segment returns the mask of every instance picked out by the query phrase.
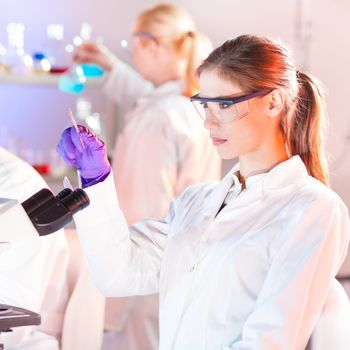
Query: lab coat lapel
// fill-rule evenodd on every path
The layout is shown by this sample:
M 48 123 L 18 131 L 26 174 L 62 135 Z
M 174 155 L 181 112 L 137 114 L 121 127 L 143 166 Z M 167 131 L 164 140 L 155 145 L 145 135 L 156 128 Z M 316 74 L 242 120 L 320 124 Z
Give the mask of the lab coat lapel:
M 165 96 L 173 94 L 176 95 L 181 95 L 182 89 L 183 89 L 183 85 L 181 81 L 179 80 L 173 80 L 156 87 L 148 94 L 139 98 L 136 103 L 136 106 L 144 108 L 146 104 L 150 103 L 149 102 L 161 97 L 161 96 Z
M 234 171 L 236 171 L 237 166 L 234 166 L 225 176 L 213 189 L 211 193 L 206 200 L 203 205 L 203 213 L 204 217 L 214 219 L 220 208 L 229 190 L 233 183 L 232 175 Z
M 291 187 L 300 186 L 301 182 L 308 177 L 308 173 L 304 164 L 299 156 L 293 156 L 288 160 L 279 164 L 267 173 L 263 175 L 251 185 L 249 183 L 249 177 L 247 183 L 247 189 L 239 194 L 237 198 L 228 203 L 225 209 L 231 209 L 245 207 L 263 200 L 269 196 L 282 193 L 286 191 L 291 191 Z M 237 163 L 225 177 L 222 182 L 228 181 L 227 177 L 231 178 L 231 174 L 239 170 L 239 165 Z M 222 190 L 225 198 L 225 192 L 227 192 L 230 186 L 226 187 L 222 186 Z M 225 182 L 232 184 L 232 178 L 230 182 Z

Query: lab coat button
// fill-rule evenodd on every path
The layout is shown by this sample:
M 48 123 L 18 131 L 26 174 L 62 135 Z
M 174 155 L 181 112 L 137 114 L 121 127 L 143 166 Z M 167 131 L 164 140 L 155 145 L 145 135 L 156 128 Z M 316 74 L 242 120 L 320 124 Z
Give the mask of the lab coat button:
M 189 271 L 192 272 L 195 270 L 195 265 L 193 265 L 190 269 Z

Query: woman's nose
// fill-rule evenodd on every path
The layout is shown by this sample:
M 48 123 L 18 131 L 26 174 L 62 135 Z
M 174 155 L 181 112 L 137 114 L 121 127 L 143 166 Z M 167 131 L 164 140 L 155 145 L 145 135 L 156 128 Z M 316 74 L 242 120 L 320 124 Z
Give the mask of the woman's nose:
M 212 130 L 217 129 L 220 127 L 220 123 L 218 119 L 211 113 L 207 113 L 203 123 L 204 127 L 208 130 Z

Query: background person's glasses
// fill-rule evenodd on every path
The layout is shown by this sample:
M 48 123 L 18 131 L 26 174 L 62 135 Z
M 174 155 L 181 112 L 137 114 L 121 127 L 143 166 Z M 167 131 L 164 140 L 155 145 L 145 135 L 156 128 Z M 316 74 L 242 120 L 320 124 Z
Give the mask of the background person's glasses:
M 123 39 L 120 44 L 122 48 L 127 49 L 127 50 L 131 51 L 134 44 L 132 43 L 136 40 L 149 40 L 153 41 L 157 44 L 158 44 L 158 40 L 154 36 L 147 32 L 141 32 L 134 34 L 129 40 Z
M 204 120 L 208 117 L 213 117 L 221 123 L 227 123 L 235 121 L 240 119 L 246 116 L 249 112 L 249 105 L 248 100 L 257 97 L 261 97 L 266 95 L 272 91 L 272 89 L 264 89 L 246 95 L 229 98 L 212 98 L 200 97 L 199 94 L 192 96 L 190 99 L 198 113 L 200 117 Z

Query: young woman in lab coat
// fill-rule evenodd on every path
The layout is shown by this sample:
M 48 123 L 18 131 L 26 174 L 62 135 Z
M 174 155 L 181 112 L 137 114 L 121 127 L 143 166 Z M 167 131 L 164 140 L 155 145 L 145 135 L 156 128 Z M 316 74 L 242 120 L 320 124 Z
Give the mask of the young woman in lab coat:
M 204 124 L 220 156 L 225 159 L 239 157 L 239 162 L 221 182 L 191 186 L 173 201 L 166 216 L 161 220 L 145 220 L 128 227 L 113 190 L 113 179 L 103 145 L 94 135 L 82 128 L 80 134 L 87 151 L 82 148 L 75 130 L 71 128 L 65 131 L 59 144 L 59 151 L 69 163 L 79 168 L 86 179 L 86 189 L 91 201 L 90 207 L 75 217 L 82 246 L 96 283 L 103 293 L 112 296 L 160 292 L 160 350 L 224 350 L 303 350 L 319 317 L 335 276 L 345 257 L 349 240 L 349 222 L 347 208 L 335 192 L 329 189 L 327 167 L 323 147 L 324 108 L 322 91 L 317 82 L 307 74 L 298 71 L 287 50 L 283 45 L 262 37 L 244 35 L 226 42 L 211 53 L 198 70 L 200 81 L 200 93 L 192 98 L 204 120 Z
M 118 135 L 112 162 L 119 202 L 129 225 L 146 218 L 162 218 L 166 213 L 171 200 L 191 184 L 220 180 L 221 162 L 190 102 L 186 97 L 198 92 L 198 80 L 195 76 L 195 69 L 210 52 L 212 48 L 207 39 L 197 31 L 195 24 L 187 12 L 175 5 L 162 4 L 142 12 L 136 20 L 133 28 L 132 47 L 133 61 L 136 71 L 110 53 L 106 48 L 90 43 L 83 44 L 77 51 L 75 60 L 80 63 L 84 62 L 97 63 L 109 74 L 103 91 L 125 111 L 125 126 L 122 132 Z M 158 348 L 158 296 L 144 296 L 125 299 L 107 300 L 106 311 L 106 329 L 118 331 L 108 333 L 103 349 L 136 350 L 152 350 Z

